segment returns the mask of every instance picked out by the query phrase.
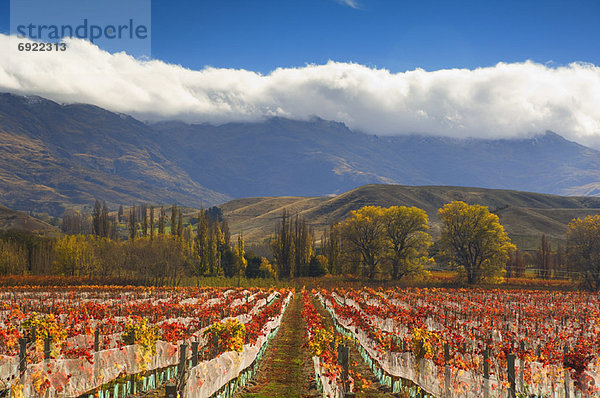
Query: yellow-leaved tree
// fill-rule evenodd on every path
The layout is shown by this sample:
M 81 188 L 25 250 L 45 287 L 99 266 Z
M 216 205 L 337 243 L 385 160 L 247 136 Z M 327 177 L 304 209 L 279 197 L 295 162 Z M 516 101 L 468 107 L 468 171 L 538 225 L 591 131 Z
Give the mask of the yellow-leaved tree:
M 592 216 L 587 216 L 583 219 L 578 218 L 571 221 L 568 227 L 567 236 L 567 250 L 568 266 L 569 270 L 577 273 L 588 288 L 595 290 L 600 290 L 600 215 L 594 215 Z
M 386 251 L 387 247 L 385 237 L 384 208 L 376 206 L 365 206 L 358 210 L 352 211 L 350 217 L 340 224 L 343 239 L 345 246 L 351 254 L 355 254 L 359 257 L 364 268 L 364 272 L 369 279 L 374 279 L 379 265 L 386 259 Z
M 443 226 L 440 242 L 443 249 L 451 258 L 453 264 L 464 270 L 468 284 L 480 283 L 484 278 L 493 278 L 501 275 L 509 255 L 516 248 L 511 242 L 503 227 L 499 222 L 498 216 L 489 212 L 488 207 L 477 205 L 469 205 L 461 201 L 454 201 L 442 207 L 439 211 Z
M 94 246 L 97 240 L 94 237 L 81 235 L 65 235 L 57 240 L 55 246 L 55 267 L 62 275 L 69 276 L 74 276 L 91 275 L 98 268 L 99 260 L 95 255 Z
M 390 260 L 392 268 L 391 273 L 392 279 L 399 279 L 406 275 L 422 273 L 425 264 L 431 261 L 428 255 L 428 249 L 431 244 L 430 236 L 427 232 L 429 228 L 428 223 L 428 217 L 425 211 L 416 207 L 397 206 L 393 206 L 384 210 L 384 216 L 385 232 L 390 250 Z
M 431 261 L 428 255 L 428 249 L 431 243 L 428 231 L 428 218 L 424 210 L 415 207 L 395 206 L 387 208 L 375 206 L 366 206 L 351 212 L 350 217 L 336 227 L 341 233 L 342 245 L 348 253 L 348 258 L 358 258 L 365 274 L 372 280 L 378 271 L 386 273 L 391 269 L 391 279 L 399 279 L 407 275 L 423 273 L 424 265 Z

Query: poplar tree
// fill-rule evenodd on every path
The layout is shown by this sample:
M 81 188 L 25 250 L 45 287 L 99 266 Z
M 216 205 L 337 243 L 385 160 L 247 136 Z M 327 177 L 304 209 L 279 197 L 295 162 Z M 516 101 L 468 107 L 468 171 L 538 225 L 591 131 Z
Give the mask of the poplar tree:
M 164 207 L 165 206 L 161 206 L 159 216 L 158 233 L 159 235 L 163 235 L 165 232 L 166 217 L 166 213 Z
M 183 233 L 183 228 L 182 213 L 180 209 L 178 212 L 177 231 L 177 236 L 182 237 Z
M 154 208 L 152 205 L 150 208 L 150 221 L 149 219 L 150 225 L 150 239 L 152 240 L 154 237 L 155 226 L 154 217 Z
M 130 210 L 129 221 L 129 236 L 132 241 L 135 239 L 137 232 L 137 225 L 136 212 L 136 208 L 134 204 Z
M 111 225 L 110 227 L 109 213 L 106 202 L 104 201 L 103 200 L 103 205 L 101 213 L 101 218 L 100 222 L 101 228 L 101 236 L 107 238 L 111 237 L 110 236 L 110 231 Z
M 284 209 L 282 213 L 281 220 L 278 225 L 275 238 L 271 242 L 271 247 L 278 270 L 278 274 L 283 278 L 288 278 L 293 276 L 294 246 L 292 231 L 292 227 L 287 209 Z
M 230 232 L 228 224 L 226 220 L 223 220 L 221 224 L 221 230 L 223 234 L 223 245 L 227 247 L 231 246 L 230 245 Z
M 237 269 L 238 277 L 238 288 L 239 286 L 242 273 L 245 273 L 247 265 L 247 261 L 245 257 L 245 243 L 242 234 L 238 235 L 237 243 L 234 248 L 234 253 L 236 260 Z
M 305 220 L 298 215 L 296 215 L 294 225 L 292 238 L 294 243 L 294 276 L 298 277 L 301 276 L 307 276 L 310 261 L 313 254 L 313 237 L 312 232 L 307 226 Z
M 92 214 L 92 218 L 94 234 L 98 236 L 101 236 L 101 230 L 102 226 L 101 224 L 102 208 L 101 204 L 99 200 L 96 200 L 93 209 Z
M 208 222 L 204 210 L 201 210 L 198 215 L 198 219 L 196 237 L 196 259 L 194 272 L 198 278 L 203 275 L 207 274 L 209 271 L 208 261 L 209 262 L 208 248 L 209 244 L 209 233 Z
M 537 251 L 536 256 L 537 264 L 539 268 L 538 273 L 541 277 L 546 279 L 550 278 L 552 269 L 552 260 L 551 247 L 547 239 L 545 234 L 542 234 L 540 245 Z
M 333 274 L 342 274 L 342 263 L 340 260 L 342 244 L 340 229 L 341 228 L 330 223 L 329 231 L 325 230 L 321 240 L 321 250 L 327 259 L 329 272 Z
M 148 234 L 148 226 L 149 228 L 148 219 L 148 211 L 147 206 L 148 205 L 144 204 L 141 206 L 142 220 L 142 232 L 145 238 Z
M 177 205 L 173 204 L 171 210 L 171 235 L 173 235 L 173 236 L 177 234 Z
M 217 220 L 209 220 L 209 260 L 211 268 L 211 274 L 217 276 L 223 275 L 223 270 L 221 262 L 221 253 L 220 248 L 222 244 L 222 234 L 220 230 L 219 224 Z

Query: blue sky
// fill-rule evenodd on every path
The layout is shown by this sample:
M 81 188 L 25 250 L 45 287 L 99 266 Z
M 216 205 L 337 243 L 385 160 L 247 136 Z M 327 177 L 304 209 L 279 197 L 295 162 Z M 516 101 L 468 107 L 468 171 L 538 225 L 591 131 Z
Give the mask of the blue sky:
M 329 60 L 353 62 L 398 72 L 420 68 L 431 70 L 459 67 L 472 68 L 494 65 L 499 62 L 517 62 L 529 59 L 540 63 L 553 62 L 557 66 L 579 61 L 600 65 L 600 1 L 405 1 L 357 0 L 358 9 L 335 0 L 273 1 L 256 0 L 182 1 L 152 0 L 152 57 L 194 69 L 200 69 L 205 66 L 240 68 L 266 73 L 278 67 L 303 66 L 310 63 L 323 64 Z M 9 33 L 9 0 L 0 0 L 0 32 Z

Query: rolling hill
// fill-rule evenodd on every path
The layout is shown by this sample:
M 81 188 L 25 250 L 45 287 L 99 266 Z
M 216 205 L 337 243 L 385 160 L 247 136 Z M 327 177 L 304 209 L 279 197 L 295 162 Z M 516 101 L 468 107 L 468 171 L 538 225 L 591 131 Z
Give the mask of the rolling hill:
M 439 236 L 440 222 L 436 211 L 446 203 L 456 200 L 488 206 L 492 212 L 496 213 L 514 242 L 523 250 L 532 250 L 537 248 L 541 235 L 545 233 L 553 244 L 564 243 L 567 225 L 572 218 L 585 216 L 591 214 L 600 214 L 600 198 L 590 197 L 570 197 L 506 190 L 461 187 L 381 185 L 373 184 L 360 187 L 334 197 L 273 197 L 238 199 L 225 203 L 221 207 L 233 233 L 242 232 L 249 243 L 257 243 L 273 233 L 284 207 L 293 214 L 300 214 L 315 228 L 317 239 L 330 223 L 336 223 L 346 218 L 350 212 L 366 205 L 389 206 L 395 205 L 414 206 L 424 209 L 429 215 L 432 235 Z
M 46 236 L 57 236 L 60 234 L 60 230 L 56 227 L 19 211 L 13 210 L 2 205 L 0 205 L 0 231 L 13 230 L 25 231 Z

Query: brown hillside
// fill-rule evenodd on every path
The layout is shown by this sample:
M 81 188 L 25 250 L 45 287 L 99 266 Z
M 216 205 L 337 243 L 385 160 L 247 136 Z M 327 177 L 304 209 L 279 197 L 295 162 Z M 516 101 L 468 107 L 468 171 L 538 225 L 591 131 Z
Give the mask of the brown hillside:
M 446 203 L 456 200 L 461 200 L 471 204 L 481 204 L 489 207 L 491 211 L 497 214 L 513 240 L 522 250 L 536 250 L 541 234 L 546 234 L 554 245 L 560 242 L 564 243 L 567 225 L 572 218 L 600 213 L 600 198 L 584 197 L 568 197 L 506 190 L 460 187 L 426 186 L 419 187 L 395 185 L 367 185 L 333 197 L 274 197 L 242 199 L 231 201 L 221 206 L 224 214 L 230 225 L 232 233 L 242 232 L 249 243 L 259 242 L 273 233 L 282 210 L 286 208 L 293 214 L 301 214 L 315 229 L 318 238 L 329 224 L 339 222 L 348 216 L 350 212 L 366 205 L 389 206 L 396 205 L 415 206 L 423 209 L 428 213 L 433 234 L 438 236 L 440 226 L 436 211 Z
M 10 209 L 0 204 L 0 230 L 20 230 L 48 236 L 55 236 L 61 233 L 58 228 L 28 215 L 22 212 Z

